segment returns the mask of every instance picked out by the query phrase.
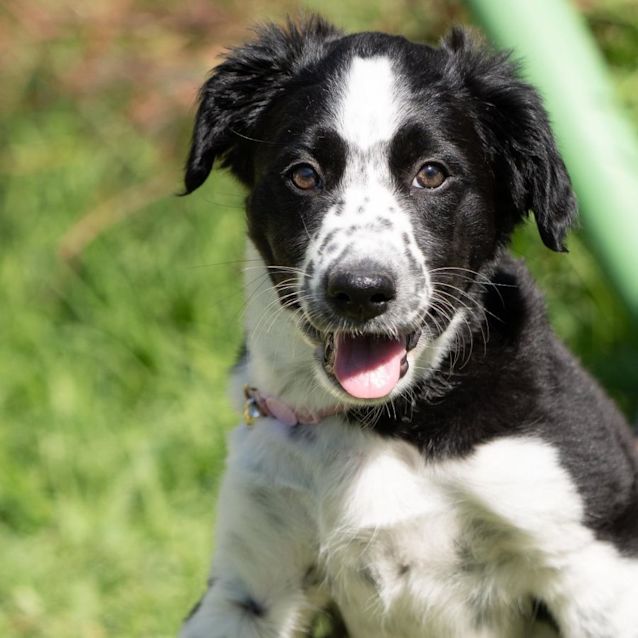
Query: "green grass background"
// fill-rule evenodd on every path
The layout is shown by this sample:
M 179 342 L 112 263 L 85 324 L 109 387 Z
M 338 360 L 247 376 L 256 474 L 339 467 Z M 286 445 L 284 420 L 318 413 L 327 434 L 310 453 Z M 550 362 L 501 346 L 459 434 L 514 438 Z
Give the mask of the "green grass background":
M 0 9 L 0 500 L 0 636 L 31 637 L 173 636 L 183 614 L 201 593 L 209 559 L 215 495 L 224 457 L 225 433 L 237 420 L 225 397 L 227 370 L 239 345 L 242 310 L 242 192 L 227 176 L 218 173 L 193 197 L 178 199 L 171 195 L 179 189 L 180 169 L 187 147 L 196 90 L 224 46 L 247 38 L 249 24 L 300 10 L 296 3 L 113 0 L 84 3 L 7 0 Z M 552 319 L 559 333 L 605 384 L 632 420 L 638 407 L 638 341 L 636 329 L 580 235 L 572 236 L 568 258 L 544 251 L 531 225 L 516 236 L 515 249 L 526 257 L 548 296 Z M 451 23 L 471 20 L 459 2 L 430 1 L 328 2 L 310 4 L 348 29 L 384 29 L 419 39 L 438 38 Z M 598 39 L 629 117 L 638 125 L 638 14 L 634 0 L 583 0 L 579 5 Z

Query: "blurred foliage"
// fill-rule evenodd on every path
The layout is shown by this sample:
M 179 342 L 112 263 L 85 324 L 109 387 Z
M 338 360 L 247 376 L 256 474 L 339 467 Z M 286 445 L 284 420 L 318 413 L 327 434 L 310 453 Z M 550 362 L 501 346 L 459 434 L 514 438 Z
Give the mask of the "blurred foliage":
M 0 8 L 0 287 L 2 298 L 0 354 L 0 635 L 22 637 L 173 636 L 182 616 L 199 594 L 210 551 L 210 527 L 214 495 L 224 456 L 224 434 L 237 418 L 224 397 L 227 372 L 239 342 L 242 306 L 238 280 L 242 273 L 242 194 L 227 176 L 217 173 L 197 196 L 176 199 L 197 88 L 225 46 L 245 39 L 253 22 L 300 12 L 298 3 L 171 1 L 96 0 L 86 3 L 6 0 Z M 573 236 L 569 258 L 544 251 L 531 224 L 516 236 L 515 249 L 525 255 L 547 294 L 554 326 L 631 415 L 638 404 L 638 343 L 635 328 L 580 236 Z M 372 3 L 312 0 L 305 10 L 319 10 L 346 29 L 378 29 L 404 33 L 414 39 L 437 39 L 452 23 L 470 20 L 460 2 L 400 0 Z M 619 94 L 634 121 L 638 123 L 638 18 L 634 1 L 583 0 L 580 4 L 610 64 Z

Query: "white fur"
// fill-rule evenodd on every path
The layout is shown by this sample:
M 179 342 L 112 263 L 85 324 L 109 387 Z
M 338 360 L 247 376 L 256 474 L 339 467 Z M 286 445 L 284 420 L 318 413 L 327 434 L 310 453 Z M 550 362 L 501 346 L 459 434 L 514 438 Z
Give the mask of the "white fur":
M 362 149 L 367 149 L 379 142 L 391 140 L 397 125 L 401 106 L 396 76 L 390 58 L 380 56 L 368 58 L 354 57 L 343 84 L 342 97 L 337 110 L 337 123 L 338 131 L 344 139 Z
M 321 410 L 335 404 L 335 397 L 319 380 L 315 363 L 315 347 L 308 342 L 298 328 L 296 317 L 281 307 L 276 293 L 269 279 L 267 270 L 252 243 L 247 241 L 246 260 L 250 267 L 246 272 L 245 280 L 246 290 L 245 327 L 247 346 L 251 353 L 249 382 L 267 394 L 286 398 L 287 403 L 295 407 L 304 407 L 310 410 Z M 233 395 L 238 407 L 243 403 L 243 384 L 247 382 L 243 379 L 234 385 Z
M 583 502 L 553 447 L 535 438 L 504 438 L 481 446 L 465 460 L 432 461 L 406 443 L 386 439 L 334 416 L 314 426 L 299 426 L 293 430 L 271 418 L 261 418 L 252 429 L 242 425 L 232 434 L 228 467 L 219 499 L 212 578 L 216 579 L 205 595 L 198 610 L 183 628 L 183 638 L 294 638 L 319 606 L 332 598 L 339 604 L 354 638 L 513 638 L 553 636 L 545 625 L 525 628 L 519 614 L 535 598 L 544 599 L 565 631 L 564 638 L 636 638 L 638 634 L 638 561 L 623 558 L 610 544 L 596 540 L 583 523 Z M 302 401 L 317 408 L 335 400 L 332 394 L 317 383 L 312 348 L 300 334 L 289 311 L 279 311 L 274 290 L 264 274 L 250 270 L 247 321 L 250 357 L 235 377 L 237 389 L 246 382 L 283 397 L 288 402 Z M 448 334 L 437 347 L 424 349 L 419 356 L 434 365 L 452 339 Z M 244 608 L 248 598 L 262 606 L 264 615 L 256 616 Z M 319 576 L 307 582 L 311 566 Z
M 262 419 L 252 430 L 242 425 L 232 435 L 228 468 L 219 503 L 216 554 L 211 573 L 216 580 L 182 635 L 191 638 L 293 636 L 303 625 L 315 603 L 333 596 L 342 609 L 354 638 L 393 637 L 469 637 L 514 638 L 533 635 L 523 627 L 519 614 L 533 596 L 545 599 L 569 638 L 635 638 L 638 634 L 638 562 L 621 557 L 611 545 L 597 540 L 582 523 L 583 504 L 552 446 L 534 438 L 509 438 L 482 445 L 467 460 L 432 462 L 409 446 L 348 425 L 336 416 L 316 426 L 300 426 L 291 437 L 290 429 L 271 419 Z M 249 596 L 265 608 L 264 617 L 254 617 L 237 604 Z M 324 576 L 315 590 L 305 589 L 302 583 L 312 565 Z

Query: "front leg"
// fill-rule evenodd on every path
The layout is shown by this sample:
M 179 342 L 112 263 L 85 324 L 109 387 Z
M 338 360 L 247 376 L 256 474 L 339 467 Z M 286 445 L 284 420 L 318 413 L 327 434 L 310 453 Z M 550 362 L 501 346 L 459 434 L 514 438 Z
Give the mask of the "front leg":
M 309 614 L 313 608 L 301 589 L 281 588 L 258 597 L 249 592 L 260 587 L 255 582 L 243 582 L 230 578 L 211 579 L 209 588 L 188 619 L 184 623 L 181 634 L 181 638 L 292 638 L 301 635 L 309 620 Z
M 581 549 L 568 553 L 560 571 L 549 584 L 544 593 L 547 602 L 561 629 L 561 635 L 565 638 L 638 638 L 638 559 L 622 556 L 610 544 L 594 540 L 582 545 Z
M 229 460 L 228 471 L 223 481 L 218 506 L 214 556 L 208 590 L 182 628 L 181 638 L 293 638 L 306 628 L 312 614 L 323 601 L 318 599 L 321 579 L 317 576 L 315 531 L 313 520 L 308 511 L 309 495 L 289 459 L 279 458 L 271 446 L 268 456 L 263 455 L 263 443 L 265 423 L 253 431 L 242 427 L 233 436 L 234 451 Z M 267 457 L 274 457 L 273 466 Z M 277 470 L 278 479 L 271 473 Z
M 625 556 L 609 542 L 599 539 L 585 523 L 585 505 L 570 475 L 564 468 L 557 449 L 546 442 L 529 437 L 512 437 L 483 445 L 467 460 L 457 464 L 454 472 L 455 482 L 449 484 L 458 502 L 467 508 L 465 517 L 481 521 L 473 541 L 483 554 L 483 564 L 496 564 L 492 553 L 496 549 L 502 557 L 501 547 L 483 539 L 485 529 L 498 530 L 498 539 L 516 558 L 510 571 L 502 571 L 507 592 L 514 593 L 520 599 L 530 597 L 544 602 L 559 627 L 561 638 L 638 638 L 638 557 Z

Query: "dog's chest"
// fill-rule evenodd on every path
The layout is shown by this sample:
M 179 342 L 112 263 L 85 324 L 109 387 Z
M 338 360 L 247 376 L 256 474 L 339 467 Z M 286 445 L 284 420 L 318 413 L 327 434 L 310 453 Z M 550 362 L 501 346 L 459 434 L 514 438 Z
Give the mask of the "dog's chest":
M 463 517 L 435 478 L 417 470 L 408 451 L 392 446 L 392 450 L 380 450 L 364 458 L 353 458 L 339 489 L 334 483 L 327 487 L 321 506 L 320 537 L 322 564 L 328 579 L 331 594 L 338 601 L 350 628 L 359 636 L 411 636 L 418 625 L 422 635 L 441 636 L 453 627 L 456 635 L 469 635 L 473 611 L 468 603 L 468 594 L 476 590 L 479 582 L 465 566 L 462 545 L 470 541 Z M 381 626 L 386 634 L 380 634 Z
M 251 431 L 243 430 L 236 435 L 233 466 L 243 470 L 262 485 L 262 505 L 277 508 L 276 517 L 302 537 L 330 595 L 337 600 L 356 636 L 521 636 L 523 616 L 531 610 L 530 582 L 534 578 L 526 563 L 545 542 L 548 550 L 559 541 L 555 528 L 538 538 L 533 530 L 544 526 L 541 517 L 530 526 L 516 519 L 525 498 L 533 511 L 538 494 L 550 486 L 560 491 L 559 469 L 541 447 L 523 441 L 498 445 L 469 462 L 428 463 L 416 449 L 402 442 L 387 440 L 333 420 L 320 425 L 291 429 L 268 419 Z M 263 489 L 273 490 L 272 501 L 263 498 Z M 567 512 L 576 505 L 568 500 L 560 506 Z M 273 495 L 278 491 L 287 493 L 284 500 Z

